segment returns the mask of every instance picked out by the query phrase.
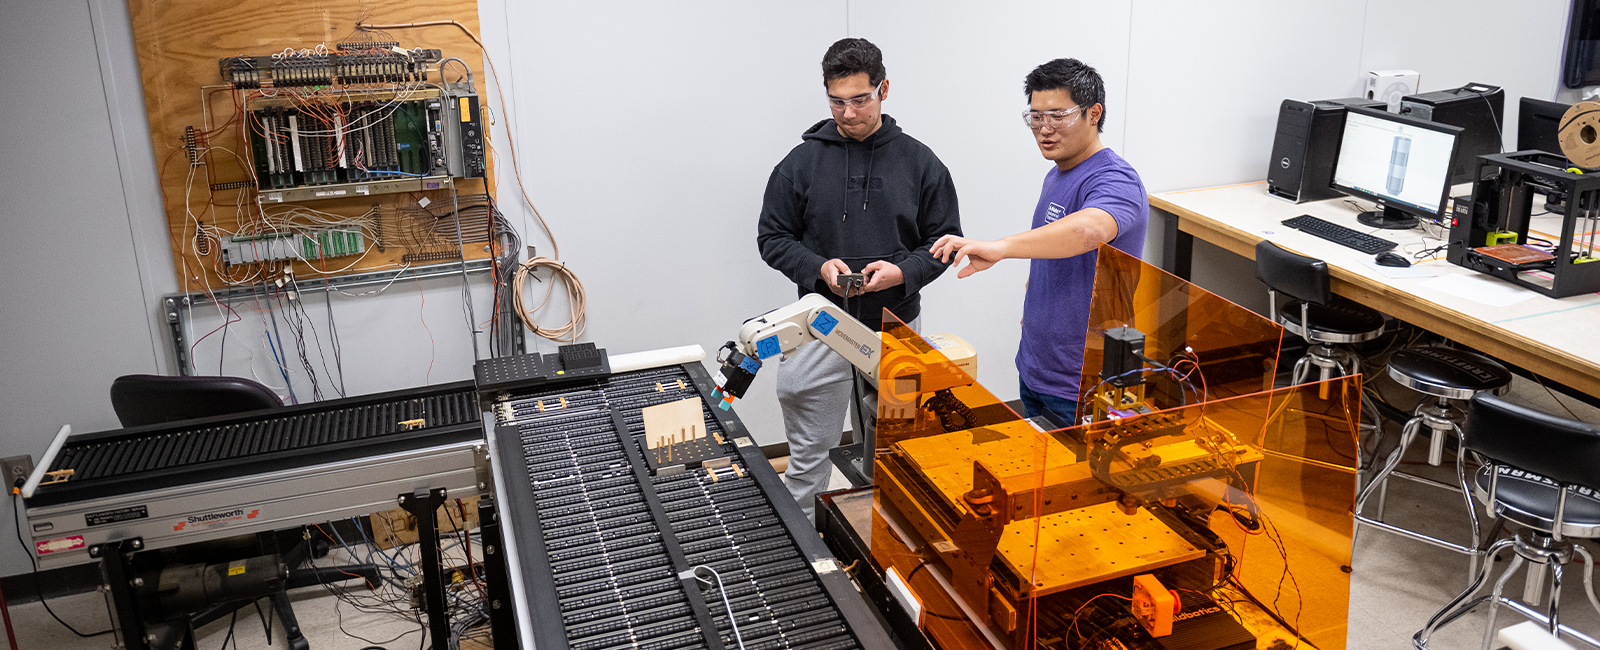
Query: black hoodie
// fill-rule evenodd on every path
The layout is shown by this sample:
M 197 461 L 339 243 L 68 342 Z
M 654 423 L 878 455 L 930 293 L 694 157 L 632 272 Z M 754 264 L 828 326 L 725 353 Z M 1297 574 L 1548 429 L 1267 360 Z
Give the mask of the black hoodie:
M 837 257 L 856 273 L 873 261 L 884 260 L 900 266 L 904 284 L 850 299 L 849 312 L 871 327 L 881 324 L 883 307 L 908 323 L 920 314 L 919 291 L 947 268 L 929 253 L 930 246 L 944 234 L 961 235 L 956 193 L 947 168 L 927 146 L 901 131 L 892 117 L 884 114 L 881 128 L 862 142 L 841 136 L 832 118 L 819 122 L 803 133 L 801 142 L 773 169 L 766 190 L 756 238 L 764 261 L 799 285 L 799 294 L 818 293 L 841 305 L 844 300 L 828 289 L 818 275 L 824 262 Z

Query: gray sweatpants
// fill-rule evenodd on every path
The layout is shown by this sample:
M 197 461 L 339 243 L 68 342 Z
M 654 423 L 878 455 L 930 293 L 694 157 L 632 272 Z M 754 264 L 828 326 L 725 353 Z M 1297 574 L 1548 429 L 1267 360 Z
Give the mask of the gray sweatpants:
M 783 414 L 790 455 L 785 480 L 789 491 L 810 520 L 815 521 L 813 512 L 816 496 L 826 490 L 832 472 L 828 452 L 840 443 L 851 395 L 854 365 L 819 341 L 801 346 L 790 358 L 780 362 L 777 379 L 777 394 Z M 870 384 L 863 382 L 862 404 L 858 404 L 867 428 L 875 425 L 877 396 Z M 915 319 L 909 324 L 914 331 L 918 327 L 920 319 Z

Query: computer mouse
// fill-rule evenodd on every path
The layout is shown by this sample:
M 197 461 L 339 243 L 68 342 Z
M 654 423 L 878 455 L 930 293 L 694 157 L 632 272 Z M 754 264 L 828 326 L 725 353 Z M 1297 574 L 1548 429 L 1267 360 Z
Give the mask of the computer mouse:
M 1384 252 L 1376 255 L 1375 260 L 1377 264 L 1381 266 L 1398 267 L 1404 268 L 1411 266 L 1411 262 L 1402 256 L 1392 252 Z

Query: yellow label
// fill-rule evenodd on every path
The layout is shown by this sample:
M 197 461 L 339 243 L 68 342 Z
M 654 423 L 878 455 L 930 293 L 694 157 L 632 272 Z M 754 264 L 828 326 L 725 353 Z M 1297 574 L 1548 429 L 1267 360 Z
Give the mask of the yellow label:
M 227 575 L 232 576 L 244 574 L 246 571 L 245 563 L 242 561 L 230 563 L 227 573 Z
M 470 111 L 469 98 L 465 97 L 460 97 L 459 102 L 460 122 L 470 122 Z

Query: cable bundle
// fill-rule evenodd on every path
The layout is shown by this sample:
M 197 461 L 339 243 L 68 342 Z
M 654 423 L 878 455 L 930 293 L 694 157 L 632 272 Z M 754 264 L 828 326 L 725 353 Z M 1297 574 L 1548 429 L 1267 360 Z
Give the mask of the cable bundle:
M 516 312 L 525 325 L 537 335 L 550 340 L 574 342 L 582 335 L 586 326 L 586 299 L 583 285 L 576 275 L 564 263 L 554 259 L 540 256 L 532 258 L 519 266 L 514 277 L 514 304 Z M 554 281 L 558 277 L 566 288 L 571 317 L 566 323 L 558 327 L 542 327 L 536 322 L 534 313 L 548 304 L 555 287 Z M 548 268 L 551 273 L 551 281 L 544 296 L 537 305 L 529 309 L 523 295 L 529 275 L 542 268 Z

